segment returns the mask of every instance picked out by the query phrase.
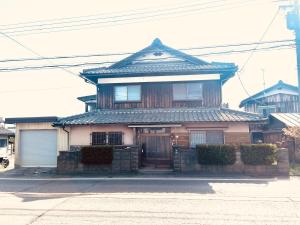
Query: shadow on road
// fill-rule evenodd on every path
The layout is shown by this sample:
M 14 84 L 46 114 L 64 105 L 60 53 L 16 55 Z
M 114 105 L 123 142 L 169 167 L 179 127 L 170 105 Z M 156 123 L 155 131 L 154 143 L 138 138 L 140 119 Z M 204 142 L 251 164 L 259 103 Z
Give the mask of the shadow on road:
M 269 182 L 265 180 L 239 180 L 235 179 L 217 180 L 174 180 L 166 178 L 165 180 L 157 180 L 153 179 L 145 180 L 108 180 L 48 180 L 0 180 L 0 195 L 5 194 L 11 194 L 22 199 L 24 202 L 51 199 L 64 198 L 89 195 L 90 196 L 95 196 L 98 194 L 130 194 L 134 193 L 141 194 L 145 193 L 156 194 L 181 193 L 203 194 L 215 194 L 215 190 L 213 190 L 212 183 L 219 183 L 260 184 L 264 185 Z

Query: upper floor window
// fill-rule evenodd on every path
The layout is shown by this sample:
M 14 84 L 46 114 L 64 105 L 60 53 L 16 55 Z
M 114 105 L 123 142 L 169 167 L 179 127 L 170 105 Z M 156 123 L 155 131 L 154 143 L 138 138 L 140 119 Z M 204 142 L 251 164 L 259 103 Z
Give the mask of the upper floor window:
M 117 101 L 140 101 L 141 99 L 141 86 L 139 85 L 128 85 L 126 86 L 115 86 L 114 89 L 114 100 Z
M 203 96 L 203 90 L 202 83 L 196 82 L 198 83 L 179 83 L 173 84 L 173 99 L 176 100 L 201 100 Z

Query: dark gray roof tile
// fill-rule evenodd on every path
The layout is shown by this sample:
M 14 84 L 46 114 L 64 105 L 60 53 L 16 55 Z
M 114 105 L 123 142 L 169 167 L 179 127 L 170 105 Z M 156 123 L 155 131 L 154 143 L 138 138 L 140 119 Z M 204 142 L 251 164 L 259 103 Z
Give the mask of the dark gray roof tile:
M 168 108 L 164 109 L 158 108 L 160 109 L 135 109 L 101 110 L 93 112 L 89 112 L 85 113 L 60 119 L 60 120 L 54 123 L 56 125 L 63 125 L 98 124 L 138 124 L 161 123 L 170 123 L 193 122 L 250 122 L 261 121 L 265 119 L 257 114 L 253 114 L 244 112 L 227 109 L 213 108 Z

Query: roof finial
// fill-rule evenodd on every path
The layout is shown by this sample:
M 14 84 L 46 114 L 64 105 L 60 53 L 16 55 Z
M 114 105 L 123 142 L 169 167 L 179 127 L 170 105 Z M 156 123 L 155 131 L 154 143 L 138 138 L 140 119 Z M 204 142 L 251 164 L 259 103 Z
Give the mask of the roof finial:
M 281 79 L 280 81 L 279 79 L 278 84 L 283 84 L 284 83 Z
M 155 38 L 152 43 L 151 45 L 162 45 L 162 43 L 160 39 L 159 38 Z

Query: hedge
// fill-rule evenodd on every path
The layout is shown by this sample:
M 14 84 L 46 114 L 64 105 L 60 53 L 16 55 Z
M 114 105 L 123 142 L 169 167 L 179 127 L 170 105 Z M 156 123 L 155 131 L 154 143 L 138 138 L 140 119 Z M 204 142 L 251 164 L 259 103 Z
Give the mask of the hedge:
M 93 164 L 104 165 L 111 164 L 113 159 L 113 147 L 111 146 L 86 146 L 81 148 L 81 163 L 86 164 Z
M 198 158 L 198 162 L 199 164 L 212 165 L 231 165 L 235 163 L 236 159 L 235 147 L 232 145 L 197 145 L 196 147 Z
M 277 149 L 275 145 L 269 144 L 252 144 L 250 145 L 241 145 L 240 148 L 241 154 L 241 158 L 244 164 L 253 165 L 270 165 L 276 162 L 276 155 Z

